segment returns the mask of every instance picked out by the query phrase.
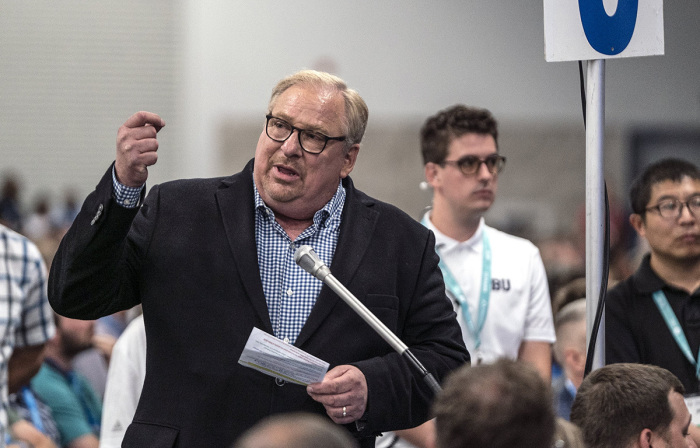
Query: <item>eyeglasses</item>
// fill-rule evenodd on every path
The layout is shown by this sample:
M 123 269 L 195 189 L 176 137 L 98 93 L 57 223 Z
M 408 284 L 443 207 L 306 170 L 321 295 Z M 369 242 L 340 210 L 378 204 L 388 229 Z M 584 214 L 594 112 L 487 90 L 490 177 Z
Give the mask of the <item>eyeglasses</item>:
M 683 202 L 677 199 L 667 199 L 660 202 L 657 205 L 646 208 L 646 211 L 657 210 L 661 217 L 665 219 L 676 219 L 680 217 L 684 206 L 688 207 L 690 213 L 694 216 L 698 216 L 698 212 L 700 211 L 700 194 L 693 196 L 687 201 Z
M 478 172 L 482 164 L 485 164 L 489 172 L 494 175 L 500 173 L 505 166 L 506 158 L 497 154 L 493 154 L 483 159 L 470 155 L 463 157 L 456 161 L 445 160 L 440 165 L 450 164 L 458 167 L 464 175 L 471 175 Z
M 346 136 L 334 137 L 329 137 L 320 133 L 308 130 L 301 129 L 292 125 L 284 120 L 270 115 L 266 115 L 267 122 L 266 125 L 266 133 L 269 138 L 278 142 L 284 142 L 292 135 L 295 130 L 298 131 L 298 138 L 301 148 L 305 151 L 312 154 L 319 154 L 324 150 L 329 140 L 345 141 Z

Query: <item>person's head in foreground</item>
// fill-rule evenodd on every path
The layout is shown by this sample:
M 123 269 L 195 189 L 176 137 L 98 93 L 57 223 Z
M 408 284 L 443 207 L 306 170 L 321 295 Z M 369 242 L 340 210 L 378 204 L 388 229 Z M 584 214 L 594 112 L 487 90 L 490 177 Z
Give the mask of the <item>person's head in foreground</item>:
M 550 448 L 553 440 L 555 421 L 550 388 L 532 366 L 519 361 L 503 359 L 489 365 L 465 366 L 453 372 L 446 381 L 443 389 L 438 395 L 433 406 L 436 429 L 435 443 L 437 448 Z
M 318 415 L 306 413 L 292 413 L 275 415 L 262 420 L 243 434 L 234 445 L 233 448 L 314 448 L 318 447 L 331 448 L 357 448 L 358 444 L 342 426 L 337 425 Z
M 680 381 L 669 371 L 660 367 L 649 365 L 624 363 L 606 365 L 595 370 L 586 377 L 577 392 L 571 411 L 571 421 L 580 426 L 587 448 L 629 448 L 633 447 L 656 448 L 697 448 L 688 434 L 691 418 L 683 398 L 684 388 Z

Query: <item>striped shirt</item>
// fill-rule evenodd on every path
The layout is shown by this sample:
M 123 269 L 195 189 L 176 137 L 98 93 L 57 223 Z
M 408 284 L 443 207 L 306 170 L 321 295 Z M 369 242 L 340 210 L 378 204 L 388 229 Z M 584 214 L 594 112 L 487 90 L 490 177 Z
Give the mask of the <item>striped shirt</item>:
M 14 348 L 31 346 L 43 344 L 53 336 L 54 330 L 53 312 L 48 301 L 46 289 L 46 268 L 38 248 L 25 237 L 1 225 L 0 226 L 0 384 L 2 392 L 2 407 L 0 411 L 0 443 L 5 440 L 5 434 L 7 426 L 8 389 L 8 364 Z

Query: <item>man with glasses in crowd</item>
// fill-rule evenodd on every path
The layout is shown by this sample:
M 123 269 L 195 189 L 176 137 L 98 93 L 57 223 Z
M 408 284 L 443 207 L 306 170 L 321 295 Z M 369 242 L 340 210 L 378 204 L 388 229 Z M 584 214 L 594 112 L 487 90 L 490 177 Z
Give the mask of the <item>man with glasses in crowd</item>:
M 158 447 L 229 446 L 241 433 L 268 415 L 298 411 L 319 413 L 350 430 L 363 447 L 373 447 L 375 435 L 386 429 L 416 426 L 427 419 L 433 391 L 384 340 L 369 329 L 359 316 L 327 287 L 294 263 L 294 253 L 300 245 L 311 245 L 336 276 L 407 345 L 438 382 L 453 369 L 469 361 L 452 307 L 446 297 L 431 233 L 397 208 L 376 200 L 355 189 L 349 175 L 355 164 L 369 113 L 364 100 L 337 77 L 322 72 L 302 71 L 280 81 L 273 90 L 253 160 L 237 175 L 215 179 L 180 180 L 153 187 L 144 201 L 144 189 L 149 167 L 157 161 L 157 133 L 165 124 L 158 115 L 141 111 L 127 120 L 118 132 L 116 161 L 89 197 L 57 252 L 50 276 L 50 301 L 59 314 L 90 320 L 142 303 L 147 340 L 146 377 L 135 417 L 124 438 L 123 445 Z M 254 326 L 331 364 L 323 381 L 303 387 L 239 365 L 238 360 Z
M 551 347 L 555 336 L 547 278 L 539 251 L 530 241 L 504 233 L 485 224 L 484 215 L 495 201 L 499 174 L 505 166 L 506 158 L 498 153 L 498 137 L 497 122 L 488 110 L 459 105 L 455 105 L 428 118 L 421 130 L 421 145 L 426 181 L 433 191 L 432 207 L 422 218 L 422 223 L 434 232 L 447 293 L 453 303 L 467 348 L 471 355 L 473 364 L 495 362 L 498 358 L 518 359 L 531 364 L 548 384 L 551 377 Z M 426 446 L 430 423 L 414 430 L 399 432 L 400 436 L 419 446 Z
M 498 176 L 505 166 L 506 158 L 498 153 L 498 137 L 497 122 L 488 110 L 457 105 L 440 112 L 426 121 L 421 131 L 421 146 L 426 180 L 433 191 L 432 208 L 422 217 L 422 223 L 435 233 L 437 250 L 448 293 L 457 313 L 465 342 L 474 363 L 490 363 L 499 358 L 520 359 L 533 365 L 546 381 L 551 377 L 551 346 L 555 338 L 547 278 L 538 249 L 529 241 L 504 233 L 486 225 L 484 215 L 494 202 L 498 187 Z
M 606 299 L 606 364 L 629 362 L 656 365 L 667 369 L 679 378 L 688 394 L 700 393 L 699 380 L 700 365 L 698 359 L 700 344 L 700 170 L 694 164 L 678 159 L 664 159 L 649 166 L 634 182 L 630 191 L 631 213 L 630 222 L 640 236 L 648 243 L 649 253 L 644 257 L 640 266 L 632 276 L 609 290 Z M 697 428 L 691 428 L 694 440 L 700 442 Z M 698 409 L 695 404 L 690 409 Z

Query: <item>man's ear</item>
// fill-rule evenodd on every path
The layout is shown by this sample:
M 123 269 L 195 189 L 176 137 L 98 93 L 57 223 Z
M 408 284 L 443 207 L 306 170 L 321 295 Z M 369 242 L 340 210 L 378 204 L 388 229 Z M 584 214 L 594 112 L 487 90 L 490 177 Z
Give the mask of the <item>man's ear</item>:
M 654 436 L 653 432 L 650 429 L 646 428 L 641 431 L 637 440 L 637 446 L 644 448 L 652 448 L 652 440 Z
M 577 349 L 571 347 L 564 350 L 564 357 L 567 363 L 568 363 L 573 367 L 580 370 L 584 370 L 586 358 L 586 354 L 581 352 Z
M 424 171 L 426 182 L 433 188 L 435 188 L 436 184 L 439 180 L 438 165 L 432 162 L 427 162 L 424 167 Z
M 341 170 L 340 177 L 342 178 L 346 178 L 354 168 L 356 162 L 357 156 L 359 152 L 360 146 L 359 144 L 353 144 L 346 152 L 343 166 Z
M 641 237 L 645 237 L 645 222 L 643 217 L 638 214 L 634 213 L 630 215 L 629 220 L 630 224 Z

